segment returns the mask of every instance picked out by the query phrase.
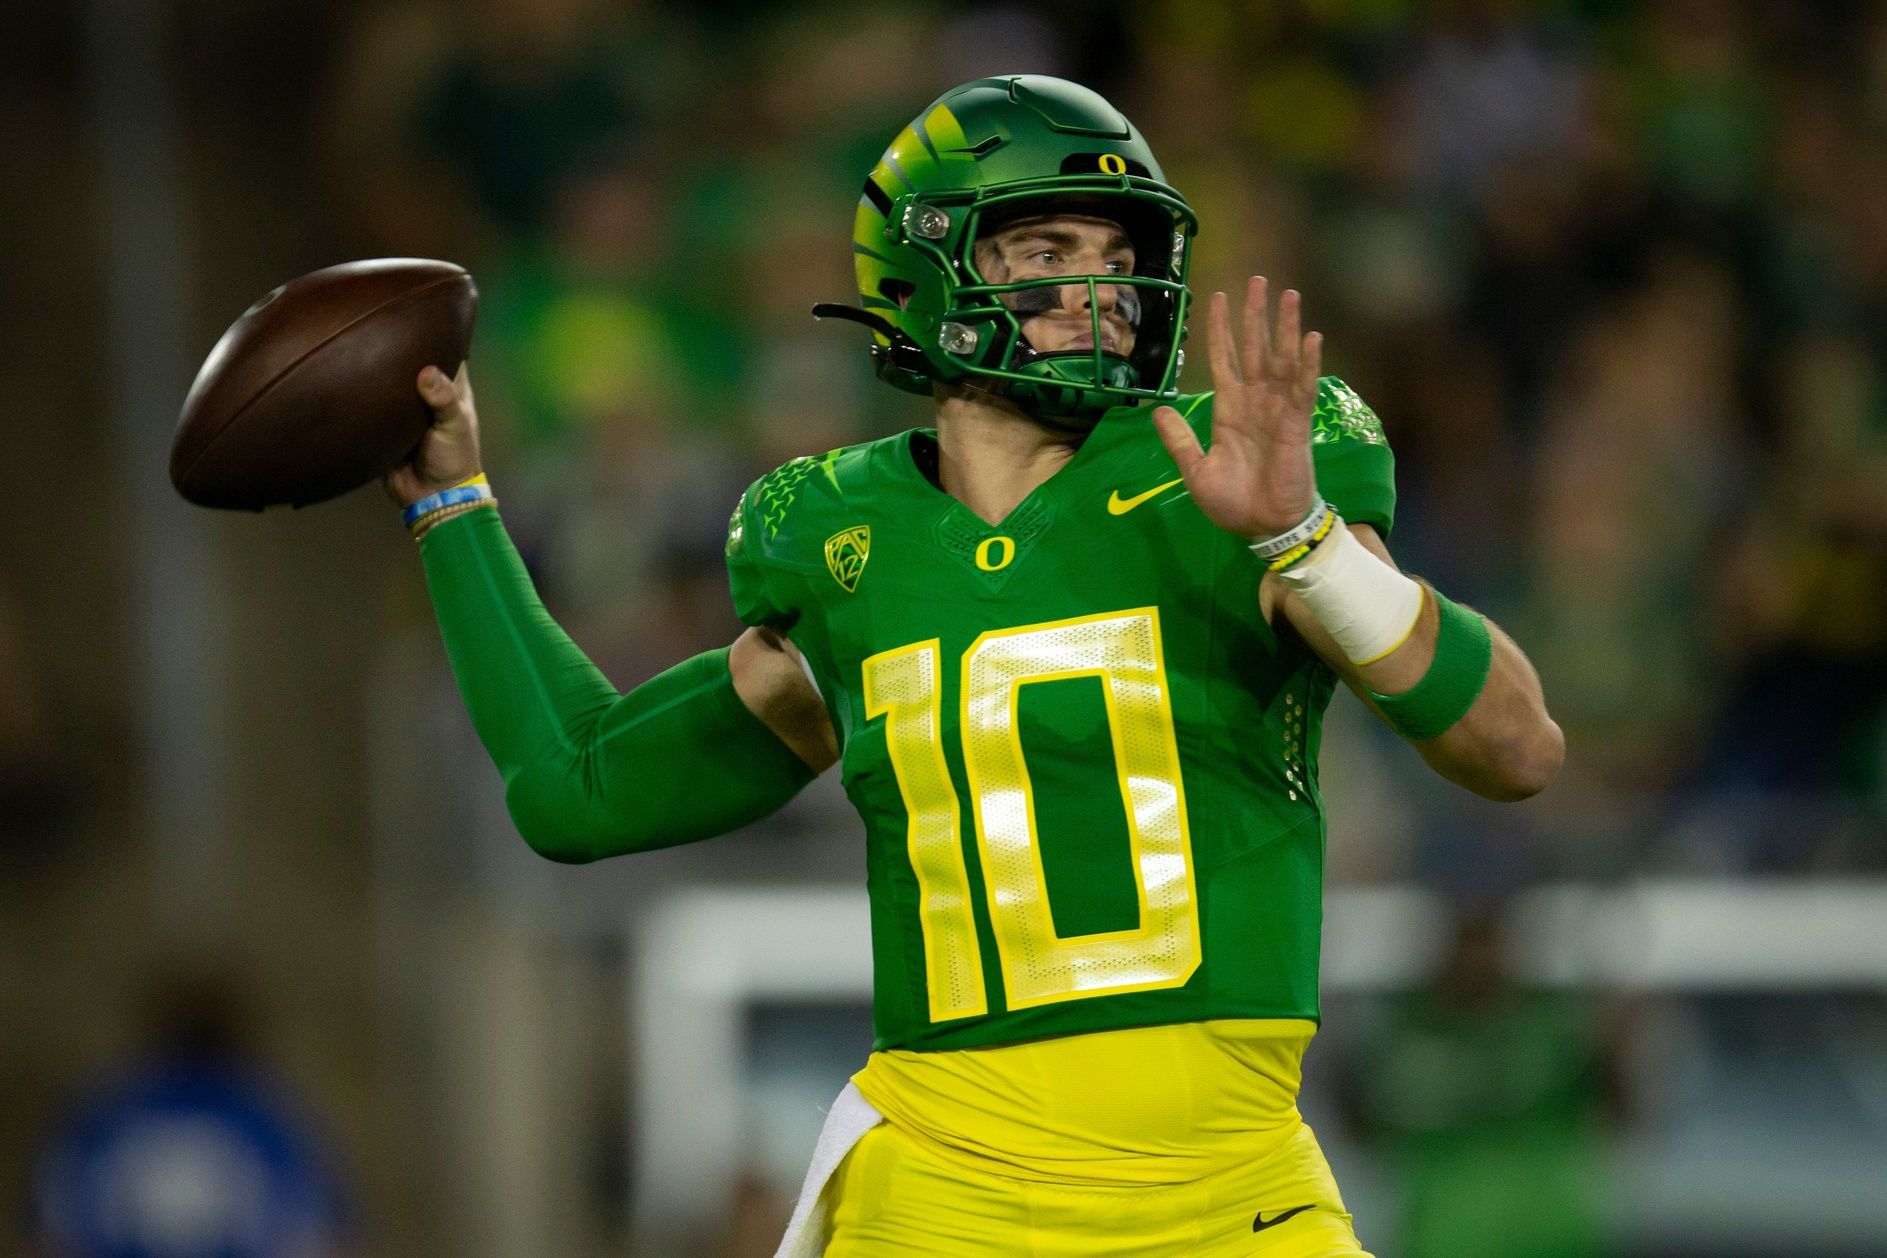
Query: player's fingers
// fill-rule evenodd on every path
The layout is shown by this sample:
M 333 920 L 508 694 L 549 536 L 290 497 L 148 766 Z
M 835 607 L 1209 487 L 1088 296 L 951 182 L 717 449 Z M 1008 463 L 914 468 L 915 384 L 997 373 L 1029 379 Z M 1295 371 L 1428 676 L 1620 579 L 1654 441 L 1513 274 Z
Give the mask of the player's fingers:
M 1312 331 L 1303 338 L 1304 350 L 1297 383 L 1307 399 L 1314 401 L 1321 376 L 1321 353 L 1323 338 L 1321 332 Z
M 1229 316 L 1229 302 L 1224 291 L 1213 292 L 1209 305 L 1208 322 L 1209 355 L 1214 385 L 1222 396 L 1232 392 L 1243 382 L 1236 360 Z
M 1287 289 L 1280 299 L 1278 315 L 1278 328 L 1269 363 L 1270 373 L 1275 380 L 1292 381 L 1297 372 L 1301 355 L 1301 295 L 1295 289 Z
M 1268 296 L 1268 280 L 1262 276 L 1252 276 L 1248 283 L 1244 308 L 1245 339 L 1242 347 L 1241 364 L 1244 380 L 1251 381 L 1261 378 L 1270 352 Z
M 1206 456 L 1196 434 L 1177 410 L 1169 406 L 1162 406 L 1155 409 L 1152 416 L 1157 432 L 1182 476 L 1190 477 L 1194 469 Z

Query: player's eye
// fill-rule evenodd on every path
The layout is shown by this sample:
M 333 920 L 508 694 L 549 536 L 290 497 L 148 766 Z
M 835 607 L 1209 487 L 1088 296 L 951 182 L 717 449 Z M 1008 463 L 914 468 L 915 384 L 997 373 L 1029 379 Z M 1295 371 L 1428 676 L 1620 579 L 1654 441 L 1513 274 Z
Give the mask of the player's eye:
M 1031 257 L 1046 266 L 1054 266 L 1058 260 L 1059 256 L 1055 250 L 1037 250 Z
M 1126 274 L 1129 268 L 1126 262 L 1118 260 L 1114 260 L 1106 263 L 1107 273 L 1112 274 Z

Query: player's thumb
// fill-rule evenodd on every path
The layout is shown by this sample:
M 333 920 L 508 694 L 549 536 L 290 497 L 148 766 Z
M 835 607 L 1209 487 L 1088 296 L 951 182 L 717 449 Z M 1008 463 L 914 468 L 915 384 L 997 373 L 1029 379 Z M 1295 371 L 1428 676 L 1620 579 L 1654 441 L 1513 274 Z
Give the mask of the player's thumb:
M 442 426 L 461 418 L 460 394 L 456 383 L 436 366 L 427 366 L 419 375 L 417 385 L 421 397 L 435 413 L 435 423 Z
M 1182 475 L 1189 475 L 1192 470 L 1204 457 L 1204 451 L 1195 432 L 1175 408 L 1163 406 L 1154 409 L 1152 417 L 1157 433 Z

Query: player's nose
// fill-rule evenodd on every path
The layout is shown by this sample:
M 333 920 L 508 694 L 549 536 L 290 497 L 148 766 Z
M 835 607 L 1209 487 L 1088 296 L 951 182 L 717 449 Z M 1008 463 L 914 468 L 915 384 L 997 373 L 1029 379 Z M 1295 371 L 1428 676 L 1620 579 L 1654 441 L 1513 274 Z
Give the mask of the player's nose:
M 1119 302 L 1119 286 L 1100 283 L 1091 284 L 1084 282 L 1061 285 L 1058 290 L 1063 309 L 1071 313 L 1087 315 L 1091 304 L 1097 304 L 1103 316 L 1113 314 Z M 1100 275 L 1104 272 L 1104 266 L 1098 266 L 1082 274 Z

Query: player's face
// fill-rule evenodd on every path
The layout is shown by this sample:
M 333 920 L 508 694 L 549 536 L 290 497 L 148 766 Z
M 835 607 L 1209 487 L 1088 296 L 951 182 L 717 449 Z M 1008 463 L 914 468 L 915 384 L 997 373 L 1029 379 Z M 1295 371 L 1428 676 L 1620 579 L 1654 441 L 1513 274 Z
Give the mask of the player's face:
M 1075 276 L 1132 274 L 1135 251 L 1121 227 L 1111 220 L 1078 215 L 1058 215 L 1019 220 L 976 242 L 975 263 L 988 282 L 1005 283 L 1063 275 Z M 1093 330 L 1086 284 L 1069 284 L 1023 290 L 1002 296 L 1004 303 L 1027 315 L 1020 327 L 1033 349 L 1043 353 L 1093 348 Z M 1095 290 L 1100 308 L 1101 349 L 1124 356 L 1132 353 L 1139 307 L 1137 294 L 1129 285 L 1099 285 Z

